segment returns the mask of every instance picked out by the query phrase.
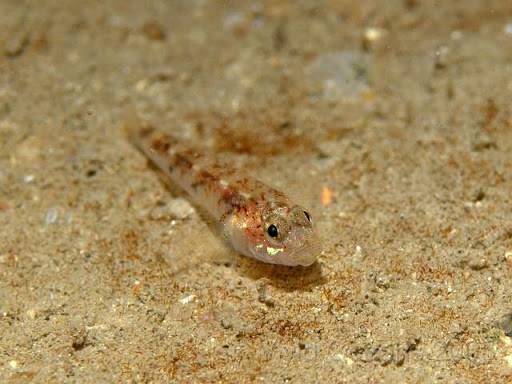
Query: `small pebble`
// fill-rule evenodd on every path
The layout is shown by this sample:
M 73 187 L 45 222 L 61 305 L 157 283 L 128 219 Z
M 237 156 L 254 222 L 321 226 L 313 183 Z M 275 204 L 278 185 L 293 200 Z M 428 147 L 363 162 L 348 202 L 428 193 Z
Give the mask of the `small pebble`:
M 497 148 L 497 145 L 495 141 L 490 137 L 486 134 L 482 133 L 476 136 L 472 143 L 472 150 L 479 152 L 488 149 L 493 149 Z
M 72 334 L 73 339 L 71 343 L 73 350 L 78 351 L 82 350 L 83 349 L 88 345 L 87 334 L 87 330 L 84 328 L 80 328 L 78 329 L 74 329 L 73 332 L 73 336 Z
M 152 40 L 160 41 L 165 40 L 166 36 L 166 35 L 163 29 L 159 23 L 155 21 L 150 21 L 146 23 L 145 23 L 143 27 L 142 28 L 143 33 L 147 36 L 146 37 Z
M 34 175 L 25 175 L 23 178 L 24 182 L 27 183 L 31 183 L 34 179 L 35 178 Z
M 453 40 L 460 40 L 463 36 L 462 32 L 458 30 L 455 30 L 451 32 L 450 37 Z
M 389 289 L 391 286 L 392 280 L 393 280 L 391 276 L 385 275 L 380 275 L 374 277 L 375 284 L 378 289 L 382 291 Z
M 340 353 L 339 353 L 334 356 L 335 359 L 344 363 L 349 366 L 353 364 L 353 360 L 350 358 Z
M 508 251 L 506 252 L 505 253 L 505 260 L 511 268 L 512 266 L 512 251 Z
M 5 44 L 4 48 L 4 52 L 7 57 L 15 57 L 21 55 L 28 43 L 29 39 L 28 33 L 22 30 L 15 33 L 9 38 Z
M 468 263 L 469 267 L 473 270 L 477 271 L 482 270 L 489 267 L 489 264 L 487 260 L 483 257 L 474 257 L 476 258 L 471 258 Z
M 153 220 L 168 220 L 177 219 L 182 220 L 190 216 L 194 212 L 194 208 L 184 199 L 178 198 L 179 199 L 174 199 L 167 202 L 163 202 L 156 205 L 149 213 L 149 217 Z
M 363 250 L 361 246 L 357 245 L 356 248 L 354 256 L 357 259 L 359 259 L 363 258 Z
M 147 88 L 148 84 L 148 80 L 146 79 L 141 79 L 143 80 L 139 80 L 135 85 L 135 87 L 136 91 L 142 93 Z
M 175 216 L 176 218 L 180 219 L 184 219 L 188 217 L 194 213 L 194 209 L 188 201 L 180 198 L 181 199 L 174 199 L 169 202 L 169 207 L 172 212 Z
M 49 225 L 50 224 L 54 224 L 57 222 L 59 214 L 57 208 L 53 207 L 48 210 L 45 219 L 45 224 Z
M 503 330 L 506 336 L 511 337 L 512 337 L 512 313 L 509 313 L 503 317 L 503 319 L 501 322 L 501 327 Z
M 188 296 L 187 296 L 179 300 L 181 304 L 185 305 L 186 304 L 190 303 L 196 296 L 194 295 L 190 295 Z
M 216 316 L 220 321 L 222 327 L 227 330 L 236 330 L 240 329 L 243 325 L 243 321 L 239 318 L 239 312 L 237 308 L 228 303 L 226 303 L 218 307 L 216 312 Z
M 261 282 L 263 283 L 260 283 L 257 289 L 258 293 L 258 301 L 262 303 L 263 303 L 269 307 L 273 307 L 275 306 L 275 302 L 272 297 L 268 294 L 268 291 L 267 286 L 265 282 Z
M 221 318 L 221 325 L 224 329 L 228 330 L 233 328 L 233 325 L 230 319 L 223 318 L 222 320 Z
M 26 313 L 27 317 L 31 320 L 35 320 L 37 316 L 37 312 L 35 308 L 32 308 L 26 311 Z
M 512 354 L 505 356 L 505 361 L 507 362 L 508 366 L 512 368 Z
M 447 67 L 449 58 L 450 51 L 448 47 L 446 46 L 440 46 L 435 53 L 435 68 L 438 69 L 442 69 Z
M 357 51 L 342 51 L 338 52 L 327 53 L 319 56 L 305 69 L 306 81 L 313 90 L 320 89 L 322 98 L 328 101 L 336 101 L 345 99 L 349 99 L 362 96 L 364 93 L 369 91 L 367 61 L 367 57 Z
M 504 30 L 505 34 L 510 35 L 512 35 L 512 22 L 510 22 L 505 25 Z
M 481 201 L 485 198 L 486 194 L 484 189 L 480 188 L 474 193 L 474 196 L 473 201 L 477 202 Z
M 380 28 L 370 27 L 364 30 L 362 42 L 363 48 L 363 49 L 367 51 L 371 49 L 380 41 L 381 41 L 383 37 L 386 32 L 386 30 Z

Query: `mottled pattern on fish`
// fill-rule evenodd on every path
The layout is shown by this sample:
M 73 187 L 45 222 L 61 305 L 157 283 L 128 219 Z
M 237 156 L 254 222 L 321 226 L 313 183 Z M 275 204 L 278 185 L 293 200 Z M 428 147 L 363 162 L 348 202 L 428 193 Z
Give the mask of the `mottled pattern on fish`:
M 285 194 L 253 178 L 246 176 L 241 171 L 219 163 L 211 156 L 206 156 L 196 151 L 184 142 L 168 134 L 157 131 L 151 127 L 132 122 L 128 127 L 128 133 L 132 142 L 177 185 L 187 192 L 193 201 L 203 207 L 222 225 L 224 234 L 233 247 L 239 252 L 247 256 L 269 263 L 294 266 L 299 265 L 307 266 L 313 263 L 321 250 L 319 241 L 313 228 L 310 214 L 302 208 L 290 201 Z

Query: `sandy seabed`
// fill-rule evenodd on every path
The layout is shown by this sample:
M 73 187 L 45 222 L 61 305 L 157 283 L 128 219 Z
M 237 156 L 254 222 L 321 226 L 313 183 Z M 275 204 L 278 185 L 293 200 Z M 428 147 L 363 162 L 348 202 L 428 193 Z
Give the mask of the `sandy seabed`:
M 402 383 L 512 383 L 512 3 L 508 1 L 198 1 L 0 1 L 0 381 L 5 383 L 46 382 Z M 130 107 L 155 126 L 185 138 L 286 193 L 311 210 L 325 248 L 317 263 L 308 268 L 290 268 L 261 264 L 232 252 L 182 194 L 173 190 L 124 137 L 122 120 Z

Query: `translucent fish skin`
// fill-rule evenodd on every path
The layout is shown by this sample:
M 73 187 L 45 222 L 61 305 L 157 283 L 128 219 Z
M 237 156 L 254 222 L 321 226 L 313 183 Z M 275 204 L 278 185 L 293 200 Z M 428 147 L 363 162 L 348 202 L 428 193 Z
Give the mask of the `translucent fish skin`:
M 197 152 L 176 138 L 147 126 L 132 122 L 127 128 L 130 139 L 138 149 L 142 152 L 180 187 L 188 193 L 192 200 L 210 213 L 222 226 L 224 234 L 234 249 L 245 255 L 267 263 L 295 266 L 308 266 L 314 263 L 321 250 L 321 245 L 314 229 L 309 213 L 299 206 L 290 202 L 286 195 L 253 178 L 245 176 L 242 172 L 218 163 L 214 160 Z

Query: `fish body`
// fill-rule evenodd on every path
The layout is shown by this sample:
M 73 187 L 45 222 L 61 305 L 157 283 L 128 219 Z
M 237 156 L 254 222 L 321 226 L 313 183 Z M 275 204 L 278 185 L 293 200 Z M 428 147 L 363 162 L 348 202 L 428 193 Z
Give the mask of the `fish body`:
M 268 263 L 292 266 L 308 266 L 314 263 L 321 250 L 320 242 L 314 229 L 310 214 L 301 207 L 291 202 L 285 194 L 253 178 L 246 176 L 240 170 L 232 168 L 196 151 L 184 142 L 169 134 L 161 132 L 151 127 L 132 122 L 128 127 L 128 134 L 132 143 L 154 163 L 165 174 L 188 194 L 193 202 L 208 211 L 211 216 L 221 224 L 223 233 L 235 250 L 249 257 Z

